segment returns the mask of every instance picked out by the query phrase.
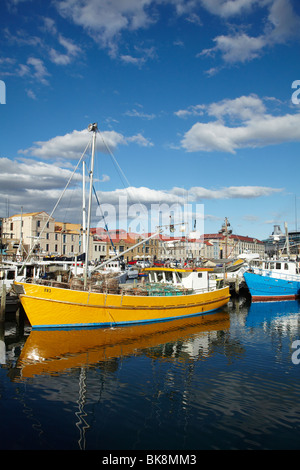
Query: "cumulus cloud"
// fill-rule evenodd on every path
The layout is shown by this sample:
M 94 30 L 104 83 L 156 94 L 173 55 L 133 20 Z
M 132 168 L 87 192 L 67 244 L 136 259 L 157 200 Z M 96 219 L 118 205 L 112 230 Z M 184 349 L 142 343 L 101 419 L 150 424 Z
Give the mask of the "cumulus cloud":
M 216 118 L 215 120 L 207 122 L 197 122 L 186 132 L 181 142 L 182 147 L 189 152 L 202 151 L 221 151 L 235 154 L 239 148 L 250 148 L 261 147 L 289 142 L 296 142 L 300 141 L 300 114 L 287 114 L 280 116 L 274 116 L 268 112 L 264 103 L 257 95 L 250 95 L 248 96 L 242 96 L 232 100 L 227 99 L 205 106 L 204 108 L 208 116 Z M 271 102 L 270 97 L 266 101 Z
M 220 122 L 198 123 L 194 124 L 181 141 L 183 148 L 190 152 L 199 151 L 221 151 L 236 154 L 236 150 L 242 148 L 252 148 L 278 144 L 286 142 L 293 142 L 300 141 L 300 114 L 292 115 L 288 115 L 277 117 L 265 115 L 259 118 L 248 121 L 245 125 L 236 127 L 229 127 Z
M 73 171 L 58 164 L 50 164 L 42 161 L 38 162 L 32 159 L 25 159 L 11 160 L 7 158 L 0 158 L 0 210 L 2 214 L 6 213 L 6 201 L 9 200 L 10 214 L 20 212 L 20 205 L 23 205 L 24 212 L 46 210 L 49 214 L 55 205 Z M 277 188 L 258 186 L 233 186 L 214 189 L 199 187 L 192 187 L 188 189 L 176 187 L 169 189 L 154 189 L 146 187 L 130 187 L 109 191 L 98 191 L 99 200 L 104 204 L 110 204 L 118 208 L 120 201 L 126 200 L 128 204 L 142 204 L 146 209 L 155 204 L 158 210 L 159 205 L 185 205 L 187 200 L 191 203 L 203 202 L 207 200 L 268 197 L 282 191 L 282 188 Z M 80 208 L 82 203 L 81 184 L 82 175 L 79 173 L 74 175 L 73 181 L 67 190 L 55 216 L 59 220 L 67 217 L 69 221 L 80 222 L 81 214 Z M 109 179 L 106 175 L 102 175 L 102 183 Z M 66 215 L 66 206 L 68 210 Z
M 226 35 L 219 35 L 213 39 L 215 46 L 202 51 L 199 55 L 213 57 L 216 53 L 220 53 L 225 63 L 230 64 L 249 61 L 259 57 L 266 48 L 271 47 L 277 44 L 284 44 L 291 40 L 300 39 L 300 18 L 294 10 L 290 0 L 262 0 L 258 2 L 257 0 L 201 0 L 206 9 L 212 13 L 225 18 L 231 17 L 254 8 L 268 8 L 268 13 L 266 18 L 261 24 L 261 33 L 256 36 L 252 36 L 244 32 L 242 26 L 235 33 Z
M 262 5 L 266 4 L 270 0 L 209 0 L 201 0 L 202 5 L 211 13 L 226 18 L 239 15 L 243 13 L 249 12 L 254 6 L 260 3 Z
M 57 136 L 52 138 L 47 141 L 36 141 L 33 146 L 27 149 L 19 150 L 19 153 L 44 159 L 61 159 L 70 160 L 79 159 L 87 145 L 91 136 L 87 129 L 79 131 L 75 130 L 62 136 Z M 127 138 L 121 134 L 115 131 L 102 131 L 97 140 L 97 146 L 96 150 L 105 153 L 112 152 L 120 145 L 127 145 L 130 141 L 142 146 L 153 145 L 153 144 L 140 134 L 133 136 Z
M 117 0 L 105 0 L 101 2 L 97 0 L 87 0 L 83 1 L 75 0 L 64 0 L 56 3 L 57 8 L 59 13 L 65 18 L 71 19 L 74 23 L 83 27 L 101 46 L 110 48 L 112 53 L 115 49 L 115 40 L 119 34 L 125 30 L 133 31 L 141 28 L 145 28 L 154 21 L 147 12 L 147 8 L 152 2 L 152 0 L 132 0 L 124 2 Z

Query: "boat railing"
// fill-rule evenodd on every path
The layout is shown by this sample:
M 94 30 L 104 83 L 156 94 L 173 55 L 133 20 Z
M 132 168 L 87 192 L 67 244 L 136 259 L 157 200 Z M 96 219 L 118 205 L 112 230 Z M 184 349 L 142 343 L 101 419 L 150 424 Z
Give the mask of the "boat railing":
M 262 275 L 281 279 L 286 280 L 296 281 L 300 282 L 300 275 L 287 273 L 283 273 L 278 271 L 268 269 L 258 268 L 252 268 L 254 273 Z

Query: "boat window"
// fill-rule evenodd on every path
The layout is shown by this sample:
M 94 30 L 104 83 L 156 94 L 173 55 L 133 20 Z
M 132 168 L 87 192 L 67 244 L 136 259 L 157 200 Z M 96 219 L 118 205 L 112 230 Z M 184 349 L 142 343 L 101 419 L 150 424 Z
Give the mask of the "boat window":
M 276 269 L 280 270 L 281 268 L 281 263 L 276 263 Z
M 173 273 L 169 271 L 166 271 L 165 273 L 165 277 L 167 282 L 172 282 L 173 278 Z
M 158 282 L 162 281 L 163 279 L 163 273 L 162 272 L 158 272 L 157 274 L 157 278 Z
M 284 269 L 287 270 L 288 270 L 288 263 L 285 263 L 284 265 Z
M 274 269 L 274 263 L 270 263 L 270 269 Z
M 198 278 L 202 278 L 202 273 L 198 273 Z
M 7 279 L 14 279 L 14 273 L 16 272 L 9 270 L 11 271 L 8 271 L 7 275 Z

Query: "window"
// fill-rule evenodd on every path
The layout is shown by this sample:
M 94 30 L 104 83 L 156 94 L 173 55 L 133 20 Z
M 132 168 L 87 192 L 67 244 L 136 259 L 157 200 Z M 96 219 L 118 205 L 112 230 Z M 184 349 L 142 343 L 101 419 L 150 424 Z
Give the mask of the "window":
M 281 263 L 276 263 L 276 269 L 280 270 L 281 268 Z
M 37 228 L 41 227 L 40 226 L 40 220 L 38 220 L 37 223 Z
M 47 231 L 46 235 L 46 239 L 49 240 L 49 233 Z
M 55 252 L 58 252 L 58 245 L 56 243 L 55 248 Z
M 55 237 L 56 242 L 58 239 L 58 234 L 56 232 Z
M 46 250 L 48 253 L 49 249 L 49 244 L 46 244 Z

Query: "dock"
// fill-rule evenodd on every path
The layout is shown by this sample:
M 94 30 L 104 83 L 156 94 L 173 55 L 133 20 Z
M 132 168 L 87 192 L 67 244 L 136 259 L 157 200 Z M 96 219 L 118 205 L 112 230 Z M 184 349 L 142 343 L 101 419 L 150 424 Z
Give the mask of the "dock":
M 18 296 L 9 291 L 9 292 L 6 291 L 6 287 L 4 283 L 3 283 L 1 287 L 0 294 L 0 322 L 4 322 L 5 321 L 5 317 L 7 313 L 16 313 L 20 307 L 21 305 Z

